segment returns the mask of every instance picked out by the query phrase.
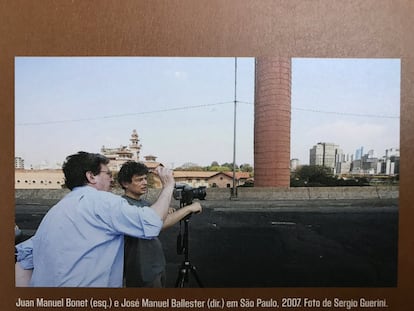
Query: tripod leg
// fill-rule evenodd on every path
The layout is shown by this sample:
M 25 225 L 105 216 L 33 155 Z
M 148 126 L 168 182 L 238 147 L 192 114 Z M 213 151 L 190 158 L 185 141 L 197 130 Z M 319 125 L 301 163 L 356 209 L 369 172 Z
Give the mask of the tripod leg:
M 199 277 L 195 266 L 191 265 L 191 263 L 189 262 L 185 262 L 180 266 L 178 277 L 177 276 L 175 287 L 178 288 L 183 288 L 185 284 L 189 282 L 189 276 L 190 272 L 191 272 L 195 279 L 197 283 L 198 287 L 202 288 L 204 287 Z
M 179 270 L 178 276 L 177 277 L 175 287 L 178 288 L 183 288 L 186 281 L 187 279 L 188 281 L 188 272 L 187 268 L 183 265 L 182 265 Z
M 191 266 L 191 270 L 190 270 L 195 278 L 197 283 L 200 288 L 201 288 L 205 287 L 203 286 L 200 278 L 199 277 L 196 269 L 195 266 Z
M 175 287 L 178 288 L 184 288 L 184 285 L 185 281 L 184 277 L 179 278 L 181 277 L 177 278 L 176 284 Z

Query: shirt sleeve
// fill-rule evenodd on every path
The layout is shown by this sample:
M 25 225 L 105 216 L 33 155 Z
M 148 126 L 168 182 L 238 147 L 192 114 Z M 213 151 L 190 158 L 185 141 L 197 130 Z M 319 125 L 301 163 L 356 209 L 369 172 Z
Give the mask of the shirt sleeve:
M 117 196 L 112 200 L 110 200 L 112 206 L 108 207 L 107 211 L 102 211 L 99 216 L 104 222 L 110 226 L 114 234 L 122 234 L 140 238 L 149 239 L 157 237 L 162 228 L 163 222 L 160 217 L 152 208 L 148 207 L 137 208 L 134 206 L 129 204 L 126 199 Z
M 33 269 L 33 243 L 32 238 L 20 243 L 15 246 L 15 250 L 16 262 L 18 262 L 22 268 L 27 270 L 29 269 Z

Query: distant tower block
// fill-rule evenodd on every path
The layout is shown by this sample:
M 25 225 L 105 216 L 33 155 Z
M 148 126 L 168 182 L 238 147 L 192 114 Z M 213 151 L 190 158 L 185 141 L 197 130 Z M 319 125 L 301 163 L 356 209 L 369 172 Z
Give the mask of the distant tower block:
M 254 182 L 256 187 L 289 187 L 290 183 L 290 133 L 291 111 L 291 59 L 286 57 L 260 57 L 256 59 L 255 82 L 255 102 L 254 133 Z

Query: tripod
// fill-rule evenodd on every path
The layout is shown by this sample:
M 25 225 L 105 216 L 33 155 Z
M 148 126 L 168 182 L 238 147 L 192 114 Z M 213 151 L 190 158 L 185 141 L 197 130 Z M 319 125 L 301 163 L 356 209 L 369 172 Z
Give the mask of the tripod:
M 188 229 L 189 225 L 189 221 L 191 217 L 191 214 L 188 214 L 182 221 L 184 221 L 184 233 L 181 237 L 181 221 L 180 223 L 180 233 L 177 238 L 177 253 L 180 254 L 184 253 L 184 260 L 181 265 L 179 269 L 175 287 L 183 288 L 185 284 L 189 282 L 189 274 L 192 273 L 199 287 L 203 287 L 202 283 L 197 273 L 195 266 L 190 263 L 189 256 L 189 244 L 188 240 L 189 236 L 189 231 Z

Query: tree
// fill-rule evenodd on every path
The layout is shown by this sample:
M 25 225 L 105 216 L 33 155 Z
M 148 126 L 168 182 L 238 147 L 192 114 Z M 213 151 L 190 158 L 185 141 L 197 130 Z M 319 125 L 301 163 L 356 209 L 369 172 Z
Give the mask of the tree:
M 224 163 L 220 166 L 225 167 L 229 168 L 229 170 L 233 170 L 233 163 L 226 163 L 228 162 Z M 235 165 L 235 169 L 238 170 L 238 167 L 236 163 Z
M 213 161 L 210 166 L 213 167 L 220 166 L 218 162 L 217 161 Z
M 253 167 L 249 164 L 245 163 L 245 164 L 240 165 L 240 170 L 243 172 L 253 172 Z
M 175 170 L 192 171 L 200 171 L 204 169 L 196 163 L 188 162 L 186 163 L 184 163 L 181 167 L 177 167 Z
M 303 184 L 309 186 L 329 186 L 335 184 L 335 179 L 332 172 L 332 169 L 324 166 L 314 165 L 304 165 L 297 170 L 292 176 L 293 181 L 299 185 Z
M 205 169 L 208 171 L 214 171 L 218 172 L 220 171 L 227 170 L 225 171 L 230 170 L 227 167 L 225 168 L 222 167 L 218 165 L 219 166 L 210 166 Z

